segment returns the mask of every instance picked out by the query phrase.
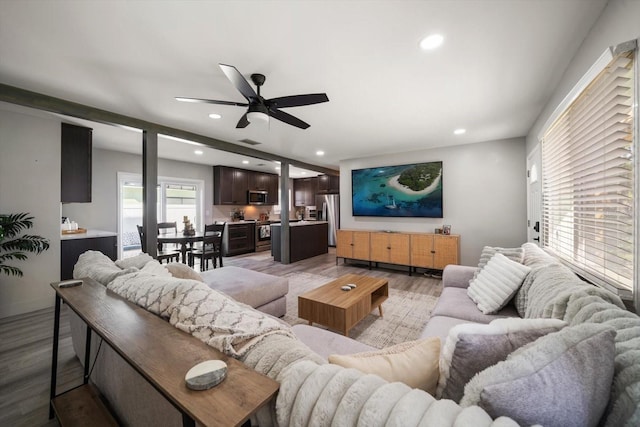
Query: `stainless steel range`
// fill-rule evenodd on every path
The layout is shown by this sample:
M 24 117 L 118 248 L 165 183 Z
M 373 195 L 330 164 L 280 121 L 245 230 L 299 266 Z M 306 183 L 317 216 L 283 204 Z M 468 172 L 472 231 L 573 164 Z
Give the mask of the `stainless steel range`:
M 256 226 L 255 228 L 256 232 L 256 236 L 255 243 L 256 251 L 265 251 L 271 249 L 271 234 L 270 221 L 256 221 Z

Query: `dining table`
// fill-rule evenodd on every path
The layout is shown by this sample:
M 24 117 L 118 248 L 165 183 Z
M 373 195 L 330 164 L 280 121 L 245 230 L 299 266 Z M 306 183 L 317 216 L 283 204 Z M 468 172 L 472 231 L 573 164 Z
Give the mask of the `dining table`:
M 158 235 L 157 240 L 159 247 L 164 244 L 180 244 L 181 258 L 183 263 L 187 265 L 187 260 L 186 256 L 187 252 L 187 245 L 191 250 L 195 242 L 203 241 L 204 237 L 204 232 L 196 232 L 192 235 L 185 235 L 181 232 L 177 233 L 170 233 L 162 234 Z

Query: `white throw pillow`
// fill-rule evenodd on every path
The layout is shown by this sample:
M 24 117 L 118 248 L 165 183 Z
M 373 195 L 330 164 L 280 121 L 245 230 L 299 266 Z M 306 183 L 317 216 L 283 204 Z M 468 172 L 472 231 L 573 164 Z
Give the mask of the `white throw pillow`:
M 140 271 L 146 272 L 155 276 L 164 277 L 173 277 L 169 271 L 156 260 L 148 261 Z
M 474 274 L 473 278 L 474 280 L 487 263 L 496 253 L 500 253 L 512 260 L 519 263 L 523 263 L 524 257 L 524 251 L 523 247 L 508 248 L 498 247 L 485 246 L 482 251 L 479 259 L 478 268 Z
M 145 253 L 141 253 L 137 255 L 132 257 L 117 260 L 114 264 L 122 269 L 132 268 L 133 267 L 138 269 L 142 269 L 147 263 L 153 260 L 151 256 Z
M 509 259 L 501 253 L 496 253 L 488 262 L 475 279 L 471 281 L 467 291 L 468 295 L 477 305 L 479 310 L 486 314 L 491 314 L 495 313 L 505 306 L 517 292 L 523 281 L 531 269 L 524 265 Z
M 165 267 L 173 277 L 183 279 L 198 280 L 196 281 L 205 282 L 201 275 L 188 266 L 182 263 L 177 262 L 173 262 L 166 265 Z

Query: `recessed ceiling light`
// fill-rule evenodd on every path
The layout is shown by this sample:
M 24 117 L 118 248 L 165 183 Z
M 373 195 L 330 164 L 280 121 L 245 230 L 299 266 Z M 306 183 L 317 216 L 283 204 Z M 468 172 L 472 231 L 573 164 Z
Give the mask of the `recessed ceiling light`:
M 197 155 L 203 155 L 203 151 L 201 150 L 196 150 L 193 152 Z
M 280 170 L 280 168 L 281 167 L 277 166 L 276 165 L 275 170 Z
M 220 119 L 222 116 L 219 114 L 215 113 L 211 113 L 210 115 L 209 113 L 209 117 L 212 119 Z
M 316 153 L 317 156 L 323 156 L 325 154 L 324 151 L 320 150 L 319 149 Z
M 301 175 L 306 175 L 306 172 L 302 171 L 304 172 L 301 172 Z
M 420 43 L 420 47 L 424 50 L 431 50 L 436 48 L 440 46 L 443 42 L 444 38 L 442 35 L 438 34 L 432 34 L 422 39 Z
M 245 164 L 249 164 L 249 161 L 247 160 L 243 160 L 242 163 Z
M 452 132 L 456 135 L 461 135 L 466 133 L 466 129 L 460 128 L 453 131 L 455 132 Z

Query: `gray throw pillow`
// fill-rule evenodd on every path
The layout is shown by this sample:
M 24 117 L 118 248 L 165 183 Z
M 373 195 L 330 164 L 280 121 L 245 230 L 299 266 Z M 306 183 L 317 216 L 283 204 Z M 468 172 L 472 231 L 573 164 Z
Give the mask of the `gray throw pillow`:
M 547 427 L 570 427 L 597 426 L 607 406 L 613 377 L 615 352 L 614 341 L 616 333 L 613 328 L 599 324 L 581 324 L 544 336 L 512 353 L 507 359 L 479 373 L 467 385 L 460 405 L 465 406 L 478 405 L 494 418 L 502 416 L 510 417 L 521 425 L 541 424 Z
M 457 325 L 451 329 L 442 350 L 440 360 L 440 375 L 436 397 L 450 399 L 458 403 L 464 394 L 464 387 L 476 374 L 493 365 L 506 359 L 509 354 L 524 345 L 534 341 L 540 337 L 552 332 L 556 332 L 566 326 L 566 322 L 556 319 L 530 319 L 507 318 L 494 320 L 489 324 L 479 324 L 471 323 Z

